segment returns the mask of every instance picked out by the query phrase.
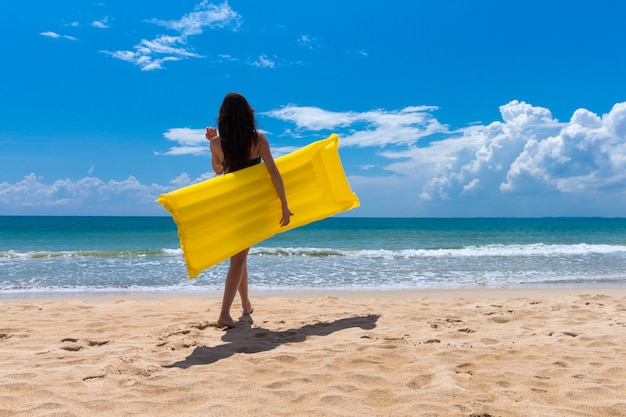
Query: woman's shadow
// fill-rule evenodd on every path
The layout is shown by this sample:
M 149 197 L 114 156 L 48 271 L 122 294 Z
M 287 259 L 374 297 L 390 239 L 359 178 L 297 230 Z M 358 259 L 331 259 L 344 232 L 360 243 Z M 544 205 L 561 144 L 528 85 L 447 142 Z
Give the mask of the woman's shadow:
M 241 320 L 236 328 L 227 330 L 222 338 L 225 343 L 216 347 L 199 346 L 185 359 L 163 367 L 167 368 L 188 368 L 192 366 L 210 364 L 229 357 L 237 353 L 253 354 L 272 350 L 285 343 L 304 342 L 308 336 L 325 336 L 338 331 L 356 327 L 366 330 L 375 329 L 379 315 L 368 315 L 339 319 L 329 323 L 323 322 L 307 325 L 297 329 L 291 329 L 283 331 L 273 331 L 262 328 L 252 328 L 252 321 L 249 317 Z

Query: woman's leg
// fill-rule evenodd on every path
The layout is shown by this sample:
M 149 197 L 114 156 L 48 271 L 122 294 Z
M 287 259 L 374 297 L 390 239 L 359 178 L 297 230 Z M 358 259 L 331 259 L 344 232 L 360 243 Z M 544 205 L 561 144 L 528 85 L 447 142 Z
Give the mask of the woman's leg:
M 244 265 L 244 271 L 243 276 L 238 289 L 241 298 L 242 306 L 242 314 L 247 315 L 251 314 L 254 310 L 249 299 L 248 292 L 248 279 L 247 262 L 247 258 Z
M 235 323 L 230 315 L 230 310 L 236 294 L 245 274 L 247 273 L 246 264 L 247 255 L 249 251 L 249 248 L 238 253 L 230 258 L 230 264 L 225 283 L 223 299 L 220 315 L 217 321 L 219 326 L 235 327 Z

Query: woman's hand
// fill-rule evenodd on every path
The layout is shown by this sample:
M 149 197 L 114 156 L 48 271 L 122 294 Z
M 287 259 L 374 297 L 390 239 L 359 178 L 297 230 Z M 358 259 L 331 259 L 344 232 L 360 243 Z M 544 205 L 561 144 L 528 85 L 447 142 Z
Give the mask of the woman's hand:
M 210 141 L 218 136 L 216 128 L 208 127 L 207 126 L 205 135 L 206 139 Z
M 282 210 L 283 213 L 282 216 L 280 224 L 282 228 L 283 227 L 287 226 L 290 222 L 290 216 L 293 216 L 293 214 L 289 209 L 288 207 L 284 206 Z

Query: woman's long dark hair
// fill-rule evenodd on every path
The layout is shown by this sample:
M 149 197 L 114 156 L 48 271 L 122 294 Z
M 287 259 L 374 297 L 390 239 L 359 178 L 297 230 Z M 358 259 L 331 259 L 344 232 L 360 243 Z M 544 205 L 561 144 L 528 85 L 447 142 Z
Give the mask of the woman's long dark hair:
M 245 167 L 250 159 L 250 152 L 252 147 L 258 143 L 257 125 L 254 116 L 254 111 L 243 96 L 237 93 L 228 93 L 222 103 L 217 123 L 225 160 L 224 163 L 227 172 L 233 172 Z

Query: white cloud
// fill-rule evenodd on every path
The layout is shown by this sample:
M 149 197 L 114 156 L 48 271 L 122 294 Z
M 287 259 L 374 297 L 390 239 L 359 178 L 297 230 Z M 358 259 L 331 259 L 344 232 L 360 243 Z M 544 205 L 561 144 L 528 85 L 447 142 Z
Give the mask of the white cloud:
M 279 109 L 262 113 L 263 115 L 289 122 L 294 123 L 299 130 L 317 130 L 332 129 L 336 127 L 344 127 L 354 123 L 359 114 L 351 112 L 334 112 L 321 109 L 317 107 L 313 107 L 288 105 Z
M 275 63 L 275 62 L 270 59 L 265 55 L 260 55 L 257 61 L 253 62 L 252 65 L 257 67 L 264 68 L 274 68 L 276 64 Z
M 185 186 L 189 185 L 193 182 L 187 173 L 183 173 L 169 182 L 171 184 L 177 188 L 181 188 Z
M 294 123 L 299 130 L 335 130 L 339 128 L 349 128 L 348 133 L 342 136 L 342 146 L 356 146 L 360 147 L 381 146 L 392 144 L 401 144 L 408 145 L 416 143 L 420 138 L 439 133 L 448 133 L 447 126 L 440 124 L 431 112 L 438 108 L 431 106 L 414 106 L 394 111 L 374 110 L 361 113 L 353 112 L 333 112 L 314 107 L 288 105 L 279 109 L 266 112 L 263 115 L 289 122 Z
M 226 61 L 233 62 L 238 61 L 238 59 L 228 54 L 218 54 L 218 56 L 221 60 Z
M 449 151 L 446 157 L 433 162 L 433 176 L 423 187 L 422 198 L 456 198 L 470 195 L 485 198 L 507 198 L 521 195 L 525 196 L 560 195 L 568 193 L 587 196 L 617 193 L 616 198 L 623 198 L 626 194 L 626 103 L 616 104 L 610 112 L 600 117 L 585 109 L 576 110 L 569 122 L 560 122 L 554 119 L 547 109 L 515 101 L 501 107 L 501 112 L 504 122 L 494 122 L 486 126 L 468 128 L 461 137 L 448 139 Z M 413 155 L 405 154 L 416 166 L 419 157 L 423 157 L 429 149 L 416 149 Z M 437 146 L 434 142 L 429 148 Z
M 511 165 L 501 186 L 503 192 L 527 191 L 538 186 L 563 192 L 573 192 L 581 190 L 606 190 L 617 189 L 626 191 L 626 102 L 616 104 L 609 113 L 600 117 L 586 109 L 578 109 L 569 121 L 556 135 L 529 139 L 523 150 Z
M 210 152 L 209 142 L 205 139 L 205 129 L 177 128 L 169 128 L 163 135 L 166 139 L 177 143 L 177 145 L 171 147 L 164 155 L 172 155 L 176 156 L 185 155 L 199 155 L 211 153 Z
M 283 146 L 279 147 L 272 147 L 271 150 L 272 156 L 275 158 L 288 154 L 297 150 L 301 148 L 300 147 L 294 146 Z
M 67 35 L 62 35 L 55 32 L 49 31 L 45 31 L 47 32 L 40 32 L 39 34 L 43 36 L 52 38 L 54 39 L 63 38 L 75 41 L 78 39 L 74 37 Z
M 89 176 L 75 180 L 69 179 L 58 179 L 51 182 L 47 181 L 33 173 L 28 174 L 21 180 L 14 183 L 0 182 L 0 214 L 7 215 L 167 215 L 161 206 L 155 202 L 159 195 L 195 183 L 207 180 L 215 176 L 212 172 L 208 172 L 193 180 L 186 172 L 170 181 L 168 185 L 150 184 L 144 184 L 132 175 L 122 181 L 110 180 L 106 181 L 95 177 Z
M 77 180 L 67 179 L 59 179 L 52 182 L 45 182 L 43 178 L 31 173 L 19 181 L 13 184 L 6 182 L 0 183 L 0 210 L 5 213 L 25 214 L 132 214 L 138 211 L 145 213 L 153 211 L 154 201 L 161 193 L 171 191 L 175 186 L 146 185 L 140 183 L 133 175 L 122 181 L 106 181 L 93 177 L 86 177 Z
M 239 28 L 241 17 L 225 2 L 219 5 L 214 5 L 205 0 L 195 6 L 194 11 L 187 14 L 176 20 L 167 20 L 151 19 L 150 22 L 174 31 L 179 35 L 165 35 L 161 34 L 150 40 L 142 39 L 132 50 L 108 51 L 100 51 L 115 58 L 126 61 L 138 66 L 144 71 L 162 69 L 165 62 L 174 61 L 189 58 L 202 58 L 203 56 L 195 52 L 190 44 L 190 37 L 202 34 L 206 28 L 221 28 L 229 26 L 235 30 Z
M 46 32 L 41 32 L 40 35 L 53 38 L 57 38 L 61 37 L 61 35 L 54 32 L 48 31 Z
M 172 56 L 176 58 L 185 57 L 202 57 L 194 52 L 187 49 L 185 40 L 182 37 L 162 35 L 152 40 L 142 40 L 138 46 L 138 50 L 142 56 L 147 56 L 143 54 L 163 54 Z
M 318 39 L 308 34 L 307 34 L 300 36 L 297 41 L 299 45 L 303 47 L 311 50 L 319 48 L 318 47 Z
M 210 3 L 206 0 L 195 6 L 195 11 L 185 15 L 178 20 L 172 20 L 168 21 L 156 19 L 152 19 L 151 22 L 156 24 L 178 32 L 184 37 L 203 34 L 204 28 L 223 28 L 227 26 L 232 26 L 235 30 L 239 28 L 241 21 L 240 15 L 230 8 L 227 1 L 220 5 L 215 5 Z
M 441 161 L 435 164 L 433 178 L 424 186 L 422 197 L 429 199 L 438 197 L 447 198 L 470 192 L 493 192 L 498 190 L 506 172 L 529 140 L 539 137 L 544 137 L 558 132 L 563 125 L 553 119 L 551 113 L 545 108 L 535 107 L 523 102 L 513 101 L 499 108 L 504 122 L 494 122 L 486 126 L 472 126 L 462 130 L 460 136 L 447 141 L 450 152 L 446 161 Z M 449 146 L 451 141 L 456 146 Z
M 106 17 L 100 20 L 93 21 L 91 24 L 91 26 L 96 28 L 105 29 L 110 28 L 110 26 L 108 24 L 109 17 L 107 15 Z

